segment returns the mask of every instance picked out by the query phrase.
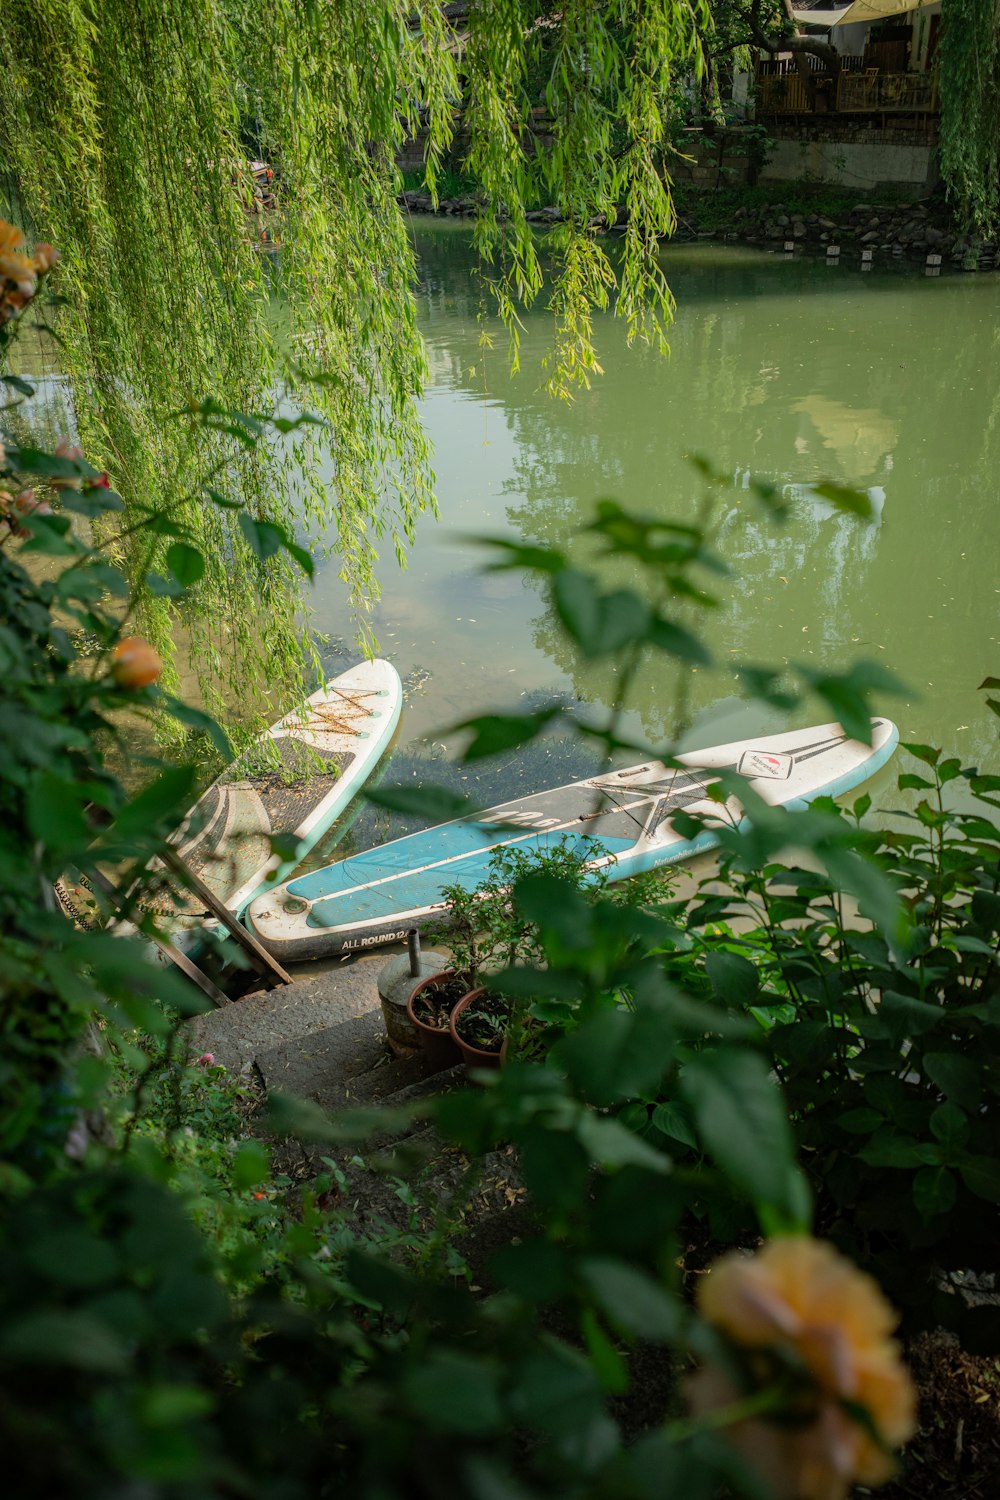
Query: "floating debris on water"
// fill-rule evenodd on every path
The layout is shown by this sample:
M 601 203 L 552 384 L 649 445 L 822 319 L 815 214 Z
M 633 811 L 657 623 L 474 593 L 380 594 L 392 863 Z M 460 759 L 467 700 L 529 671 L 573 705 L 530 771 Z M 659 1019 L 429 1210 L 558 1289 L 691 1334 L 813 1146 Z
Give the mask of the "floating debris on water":
M 418 693 L 422 691 L 431 678 L 431 672 L 427 669 L 419 666 L 414 668 L 403 677 L 402 681 L 404 702 L 408 702 Z

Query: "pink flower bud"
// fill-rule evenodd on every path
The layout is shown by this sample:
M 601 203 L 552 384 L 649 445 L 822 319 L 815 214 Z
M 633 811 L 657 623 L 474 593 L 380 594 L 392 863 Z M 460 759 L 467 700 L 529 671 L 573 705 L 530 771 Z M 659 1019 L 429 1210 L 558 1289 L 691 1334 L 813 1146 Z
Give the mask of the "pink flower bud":
M 204 1067 L 210 1067 L 215 1065 L 215 1055 L 210 1052 L 205 1052 L 197 1058 L 196 1065 Z
M 34 514 L 44 516 L 53 514 L 51 506 L 45 501 L 38 498 L 33 488 L 26 488 L 13 497 L 9 503 L 7 521 L 13 534 L 21 539 L 31 536 L 30 530 L 24 527 L 16 517 Z
M 55 452 L 56 456 L 75 462 L 81 461 L 84 457 L 83 449 L 78 445 L 71 445 L 68 439 L 62 439 L 56 447 Z M 53 477 L 49 482 L 54 489 L 65 489 L 80 490 L 82 486 L 81 478 L 73 476 L 67 477 Z

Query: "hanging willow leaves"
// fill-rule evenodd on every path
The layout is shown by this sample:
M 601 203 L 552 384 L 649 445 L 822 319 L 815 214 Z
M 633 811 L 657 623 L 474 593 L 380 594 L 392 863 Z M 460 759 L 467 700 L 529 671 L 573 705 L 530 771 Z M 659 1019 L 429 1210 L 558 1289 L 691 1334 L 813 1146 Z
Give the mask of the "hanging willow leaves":
M 165 655 L 181 613 L 210 705 L 235 674 L 246 706 L 301 672 L 301 623 L 296 604 L 297 541 L 260 567 L 261 536 L 327 534 L 360 613 L 375 594 L 374 557 L 387 544 L 403 562 L 419 512 L 433 506 L 431 460 L 416 408 L 427 367 L 414 313 L 414 250 L 399 199 L 398 149 L 421 130 L 431 189 L 463 119 L 467 166 L 483 184 L 474 237 L 517 361 L 517 310 L 543 291 L 540 254 L 525 217 L 529 201 L 553 202 L 563 220 L 547 248 L 555 339 L 548 384 L 561 395 L 599 370 L 591 314 L 613 298 L 631 336 L 661 340 L 672 306 L 655 247 L 672 222 L 668 182 L 657 160 L 670 70 L 697 65 L 702 0 L 573 0 L 556 10 L 524 0 L 480 0 L 454 28 L 437 0 L 276 0 L 266 17 L 244 0 L 8 0 L 0 33 L 0 171 L 8 215 L 61 248 L 60 364 L 71 384 L 79 438 L 90 460 L 108 470 L 125 510 L 98 523 L 130 579 L 169 576 L 170 532 L 206 557 L 205 577 L 181 600 L 145 592 L 141 625 Z M 266 157 L 277 169 L 280 251 L 261 253 L 248 157 Z M 619 262 L 594 231 L 595 215 L 614 221 L 622 204 L 628 220 Z M 171 518 L 153 531 L 142 522 L 152 509 Z M 319 423 L 289 415 L 291 405 L 312 407 Z
M 941 102 L 940 158 L 942 175 L 949 194 L 969 225 L 987 234 L 995 231 L 1000 207 L 1000 10 L 994 0 L 950 0 L 942 10 L 940 37 L 937 53 Z

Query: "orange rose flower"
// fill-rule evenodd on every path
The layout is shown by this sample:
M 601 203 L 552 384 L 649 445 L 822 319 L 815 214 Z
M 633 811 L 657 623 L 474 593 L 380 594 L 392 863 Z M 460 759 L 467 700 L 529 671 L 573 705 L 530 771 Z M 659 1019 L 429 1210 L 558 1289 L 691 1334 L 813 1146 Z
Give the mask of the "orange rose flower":
M 794 1423 L 758 1417 L 731 1425 L 726 1434 L 783 1500 L 843 1500 L 852 1481 L 875 1486 L 889 1479 L 896 1468 L 890 1451 L 902 1445 L 915 1431 L 916 1393 L 890 1334 L 898 1320 L 874 1281 L 838 1254 L 830 1245 L 804 1237 L 771 1240 L 756 1256 L 734 1254 L 723 1257 L 699 1285 L 697 1301 L 703 1317 L 722 1331 L 738 1349 L 764 1357 L 780 1355 L 804 1368 L 803 1391 L 794 1393 Z M 697 1415 L 717 1410 L 744 1397 L 723 1372 L 709 1366 L 691 1381 L 690 1399 Z M 847 1402 L 864 1408 L 880 1442 L 846 1410 Z
M 22 231 L 15 226 L 0 218 L 0 255 L 7 253 L 18 251 L 23 244 L 24 238 Z
M 36 245 L 33 258 L 33 264 L 38 275 L 45 275 L 61 260 L 60 251 L 50 244 L 43 242 Z
M 155 683 L 162 672 L 162 662 L 154 648 L 142 638 L 133 636 L 125 638 L 118 643 L 113 650 L 111 671 L 117 686 L 125 690 L 135 690 Z
M 17 316 L 36 294 L 39 276 L 45 276 L 60 259 L 58 250 L 50 244 L 42 243 L 37 246 L 33 257 L 23 253 L 24 235 L 18 228 L 0 218 L 0 326 Z

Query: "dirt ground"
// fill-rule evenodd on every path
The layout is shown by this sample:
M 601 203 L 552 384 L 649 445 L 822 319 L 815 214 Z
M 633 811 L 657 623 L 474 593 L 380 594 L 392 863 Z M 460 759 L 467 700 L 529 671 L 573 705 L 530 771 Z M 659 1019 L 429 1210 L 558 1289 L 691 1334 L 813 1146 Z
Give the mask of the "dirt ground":
M 897 1480 L 877 1492 L 883 1500 L 996 1500 L 1000 1495 L 1000 1358 L 975 1356 L 965 1353 L 951 1334 L 937 1333 L 918 1339 L 908 1351 L 908 1361 L 920 1393 L 919 1432 L 909 1445 Z M 860 1497 L 872 1492 L 860 1489 L 855 1493 Z

